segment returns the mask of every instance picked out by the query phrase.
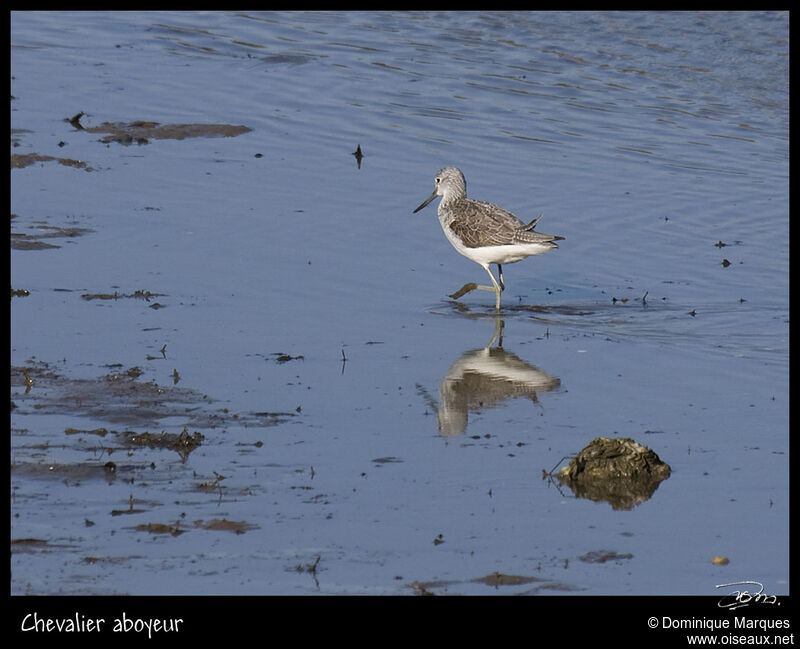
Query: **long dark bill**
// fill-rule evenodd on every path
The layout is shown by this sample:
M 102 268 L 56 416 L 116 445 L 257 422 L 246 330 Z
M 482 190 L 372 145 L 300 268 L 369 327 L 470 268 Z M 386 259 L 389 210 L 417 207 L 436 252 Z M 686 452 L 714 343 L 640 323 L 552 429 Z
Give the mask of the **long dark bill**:
M 429 204 L 429 203 L 437 197 L 437 192 L 435 189 L 434 192 L 420 205 L 412 212 L 415 213 L 419 211 Z

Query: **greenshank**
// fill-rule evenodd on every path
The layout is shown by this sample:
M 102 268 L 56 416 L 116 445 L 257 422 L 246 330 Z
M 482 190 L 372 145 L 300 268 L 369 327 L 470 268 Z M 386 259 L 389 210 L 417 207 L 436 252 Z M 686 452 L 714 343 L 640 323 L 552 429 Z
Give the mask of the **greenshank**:
M 491 203 L 467 198 L 465 177 L 459 169 L 454 167 L 445 167 L 436 173 L 434 191 L 413 213 L 420 211 L 438 196 L 442 197 L 438 210 L 438 219 L 447 238 L 458 252 L 482 266 L 491 278 L 492 286 L 479 286 L 471 282 L 450 297 L 457 298 L 474 289 L 494 291 L 496 295 L 496 310 L 500 310 L 500 296 L 504 289 L 502 265 L 517 262 L 529 256 L 539 255 L 559 246 L 553 242 L 565 238 L 533 231 L 541 216 L 526 224 L 509 211 Z M 495 278 L 490 269 L 492 263 L 497 265 L 499 282 Z

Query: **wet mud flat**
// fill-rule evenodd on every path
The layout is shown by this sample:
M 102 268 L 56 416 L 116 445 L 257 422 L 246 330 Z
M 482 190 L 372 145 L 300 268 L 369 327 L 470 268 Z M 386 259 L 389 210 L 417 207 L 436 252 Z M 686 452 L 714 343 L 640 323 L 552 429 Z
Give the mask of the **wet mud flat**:
M 441 66 L 419 65 L 420 42 L 439 43 L 440 28 L 416 24 L 414 42 L 402 43 L 408 16 L 382 16 L 396 31 L 353 32 L 376 49 L 351 47 L 349 17 L 314 14 L 270 17 L 249 31 L 237 17 L 216 15 L 224 29 L 207 29 L 206 18 L 182 13 L 173 27 L 136 13 L 108 28 L 109 13 L 87 32 L 101 48 L 96 57 L 68 42 L 93 20 L 58 17 L 49 30 L 20 32 L 12 102 L 20 128 L 11 133 L 16 203 L 12 220 L 14 338 L 12 378 L 12 589 L 29 594 L 315 593 L 508 594 L 695 592 L 717 582 L 698 565 L 728 554 L 736 571 L 749 572 L 742 558 L 781 554 L 772 478 L 768 516 L 757 515 L 741 466 L 761 476 L 780 474 L 780 462 L 757 464 L 761 453 L 735 446 L 762 432 L 757 421 L 721 434 L 702 410 L 718 405 L 748 423 L 747 413 L 716 393 L 748 392 L 748 366 L 723 363 L 707 387 L 694 377 L 727 352 L 759 355 L 734 329 L 763 342 L 754 285 L 736 281 L 759 271 L 775 238 L 747 239 L 723 206 L 735 198 L 748 226 L 768 235 L 760 193 L 738 195 L 752 177 L 765 189 L 771 170 L 719 120 L 707 120 L 726 100 L 684 111 L 691 88 L 660 87 L 657 68 L 626 75 L 647 85 L 619 90 L 618 67 L 592 56 L 619 41 L 617 29 L 585 51 L 579 20 L 574 41 L 597 74 L 592 84 L 559 54 L 508 47 L 501 28 L 482 24 L 498 52 L 469 61 L 476 75 L 448 98 L 427 91 L 455 79 L 474 46 L 467 35 Z M 529 270 L 548 272 L 547 291 L 515 267 L 504 310 L 512 335 L 489 342 L 491 323 L 483 294 L 448 303 L 446 293 L 473 276 L 470 269 L 407 299 L 406 290 L 382 301 L 380 293 L 408 271 L 436 270 L 435 258 L 440 229 L 385 218 L 389 230 L 368 227 L 390 215 L 360 214 L 361 205 L 389 204 L 410 213 L 403 196 L 439 152 L 480 172 L 485 189 L 524 188 L 531 169 L 532 206 L 563 219 L 570 250 Z M 242 293 L 273 250 L 277 270 L 305 231 L 310 273 L 335 252 L 339 266 L 356 272 L 379 260 L 356 304 L 371 316 L 339 337 L 336 323 L 355 288 L 321 299 L 335 275 L 296 273 L 275 316 Z M 646 442 L 675 472 L 668 478 L 646 451 L 626 468 L 618 449 L 578 450 L 599 434 Z M 551 58 L 552 73 L 527 82 L 518 67 L 496 69 L 514 53 Z M 67 283 L 68 263 L 96 264 L 126 253 L 136 260 Z M 665 548 L 657 532 L 664 521 L 698 532 Z M 204 352 L 218 332 L 241 343 L 239 350 Z M 384 354 L 358 354 L 351 341 L 385 339 Z M 334 373 L 322 374 L 315 348 L 334 348 Z M 161 345 L 181 342 L 173 375 Z M 145 347 L 123 353 L 124 365 L 112 365 L 121 340 Z M 266 283 L 257 290 L 265 305 L 282 294 Z M 612 459 L 604 477 L 588 467 L 596 458 Z M 314 297 L 329 327 L 312 327 Z M 520 178 L 504 178 L 503 161 L 516 161 Z M 294 183 L 308 177 L 310 160 L 322 185 Z M 652 134 L 652 147 L 638 153 L 639 133 Z M 565 471 L 549 470 L 563 455 L 573 461 Z M 598 249 L 615 232 L 615 255 Z M 668 389 L 648 390 L 650 372 Z M 63 105 L 47 101 L 61 84 Z M 532 115 L 558 114 L 559 121 L 527 119 Z M 434 142 L 429 133 L 441 125 L 448 132 Z M 623 58 L 639 56 L 628 39 Z M 653 121 L 655 108 L 674 120 Z M 199 264 L 197 242 L 210 252 Z M 186 116 L 186 96 L 199 99 Z M 362 258 L 372 245 L 381 259 Z M 419 334 L 402 341 L 413 322 Z M 616 185 L 609 176 L 637 179 Z
M 125 369 L 116 367 L 111 371 L 95 379 L 71 378 L 47 363 L 31 361 L 28 365 L 11 367 L 12 413 L 17 417 L 28 415 L 52 415 L 89 418 L 123 426 L 125 430 L 115 431 L 102 427 L 82 429 L 65 427 L 65 436 L 88 435 L 100 439 L 118 437 L 120 447 L 131 448 L 144 447 L 168 449 L 187 455 L 204 441 L 203 435 L 189 429 L 211 430 L 231 426 L 262 428 L 274 426 L 298 416 L 298 412 L 268 412 L 234 413 L 223 407 L 215 408 L 213 399 L 192 389 L 169 385 L 160 385 L 153 381 L 139 381 L 142 370 L 136 366 Z M 172 434 L 141 429 L 159 426 L 161 420 L 177 418 L 185 422 L 180 433 Z M 25 387 L 22 392 L 14 390 Z
M 45 594 L 64 592 L 94 594 L 98 591 L 84 583 L 86 569 L 124 569 L 146 557 L 134 546 L 142 535 L 154 539 L 200 533 L 243 535 L 260 527 L 245 517 L 232 518 L 219 509 L 222 504 L 247 499 L 261 488 L 236 479 L 236 471 L 223 464 L 229 460 L 189 463 L 189 457 L 198 450 L 230 445 L 235 459 L 264 452 L 264 442 L 277 426 L 299 420 L 300 411 L 284 412 L 265 409 L 235 413 L 201 392 L 181 386 L 178 369 L 174 370 L 169 385 L 144 380 L 148 367 L 113 365 L 98 366 L 95 378 L 75 377 L 66 361 L 50 363 L 34 359 L 11 367 L 11 426 L 12 562 L 36 557 L 29 570 L 15 569 L 15 592 Z M 249 127 L 224 124 L 161 124 L 146 120 L 87 125 L 85 113 L 62 120 L 65 127 L 55 148 L 68 147 L 72 137 L 93 137 L 97 147 L 145 145 L 157 140 L 232 137 L 251 131 Z M 69 244 L 78 245 L 95 230 L 84 226 L 79 215 L 11 214 L 10 248 L 24 254 L 36 255 Z M 78 170 L 103 173 L 95 163 L 39 152 L 20 153 L 31 131 L 16 128 L 12 133 L 11 172 L 30 167 L 47 174 L 51 162 Z M 152 310 L 166 307 L 170 299 L 164 292 L 137 288 L 128 290 L 115 286 L 108 290 L 78 290 L 81 304 L 104 302 L 112 305 L 141 300 Z M 40 583 L 52 558 L 62 565 L 79 565 L 75 577 L 58 580 L 56 586 Z M 11 300 L 27 299 L 32 294 L 27 288 L 11 286 Z M 277 474 L 303 475 L 307 469 L 274 467 Z M 283 363 L 302 358 L 275 352 L 276 362 Z M 166 344 L 159 354 L 147 355 L 146 361 L 166 359 Z M 175 503 L 183 503 L 180 513 L 173 513 Z M 73 289 L 52 288 L 48 290 L 71 293 Z M 113 594 L 126 594 L 123 584 Z
M 239 537 L 264 533 L 264 522 L 288 517 L 311 524 L 320 516 L 318 509 L 346 498 L 344 489 L 331 491 L 315 484 L 315 468 L 307 465 L 275 465 L 267 461 L 271 453 L 272 430 L 279 438 L 282 428 L 302 420 L 302 412 L 232 412 L 196 390 L 144 380 L 141 368 L 113 366 L 95 378 L 74 378 L 60 365 L 33 361 L 11 368 L 12 400 L 12 515 L 25 533 L 11 536 L 12 564 L 25 565 L 26 559 L 44 567 L 53 562 L 70 567 L 54 587 L 19 579 L 15 592 L 97 594 L 90 577 L 98 570 L 121 575 L 114 594 L 127 594 L 124 576 L 132 567 L 163 560 L 160 554 L 180 539 L 199 544 L 199 557 L 210 550 L 207 535 Z M 580 557 L 542 556 L 537 572 L 494 572 L 455 579 L 422 580 L 398 576 L 395 591 L 414 596 L 474 594 L 569 594 L 583 591 L 564 571 L 572 564 L 626 564 L 634 556 L 619 549 L 597 548 Z M 305 576 L 313 593 L 330 570 L 356 569 L 345 556 L 340 556 L 330 547 L 314 554 L 297 546 L 297 558 L 283 557 L 284 573 Z M 274 518 L 253 507 L 268 491 L 285 512 Z M 170 561 L 178 571 L 204 562 L 183 549 Z M 257 466 L 260 474 L 272 473 L 271 484 L 241 476 L 244 468 Z M 447 548 L 459 541 L 450 534 L 439 534 L 429 540 L 430 546 Z M 372 460 L 376 467 L 404 465 L 402 458 L 383 455 Z M 613 482 L 624 462 L 613 452 L 615 475 L 605 477 Z M 597 493 L 582 495 L 573 496 L 615 502 Z M 286 354 L 275 352 L 276 362 L 288 362 Z M 218 570 L 215 559 L 207 564 L 212 575 Z M 115 579 L 104 578 L 103 593 Z M 637 506 L 650 494 L 637 498 Z M 257 562 L 257 552 L 247 559 Z M 229 457 L 219 465 L 217 457 Z
M 263 447 L 265 431 L 300 417 L 297 412 L 232 412 L 215 404 L 212 399 L 191 389 L 141 380 L 140 368 L 116 368 L 94 379 L 70 378 L 64 370 L 39 361 L 11 367 L 12 411 L 11 487 L 13 527 L 37 531 L 32 534 L 11 534 L 12 559 L 27 556 L 45 562 L 60 556 L 59 562 L 66 565 L 127 567 L 141 556 L 140 550 L 124 553 L 134 542 L 120 543 L 125 534 L 176 537 L 191 532 L 244 534 L 260 527 L 255 522 L 229 517 L 219 510 L 204 506 L 244 499 L 256 492 L 251 488 L 226 479 L 227 468 L 202 474 L 186 460 L 202 446 L 225 444 L 232 428 L 239 432 L 234 443 L 240 454 L 256 452 Z M 68 578 L 58 585 L 59 591 L 94 593 L 77 579 L 72 584 Z M 182 502 L 181 514 L 166 513 Z M 42 592 L 37 586 L 32 592 L 54 594 L 45 588 Z
M 189 540 L 208 550 L 208 536 L 250 537 L 272 533 L 272 523 L 288 516 L 301 528 L 314 522 L 322 508 L 332 510 L 348 498 L 342 485 L 317 486 L 314 467 L 306 464 L 271 465 L 272 439 L 279 439 L 287 425 L 304 422 L 302 410 L 231 412 L 208 395 L 180 385 L 177 379 L 165 384 L 146 379 L 147 368 L 114 364 L 99 368 L 95 378 L 76 378 L 67 364 L 34 361 L 12 366 L 12 510 L 26 531 L 12 538 L 12 561 L 59 562 L 74 566 L 74 575 L 58 581 L 58 590 L 95 595 L 94 586 L 83 581 L 98 570 L 124 571 L 161 557 L 142 551 L 141 540 L 164 545 Z M 536 406 L 562 389 L 561 381 L 503 347 L 503 321 L 490 317 L 495 329 L 485 347 L 463 353 L 446 373 L 437 394 L 417 386 L 419 397 L 436 415 L 440 435 L 491 451 L 498 442 L 486 439 L 475 445 L 465 433 L 468 415 L 494 409 L 520 398 Z M 530 564 L 508 572 L 462 573 L 464 578 L 423 580 L 414 573 L 392 585 L 396 592 L 419 596 L 471 594 L 565 594 L 582 592 L 581 579 L 560 571 L 584 565 L 625 565 L 635 556 L 612 544 L 567 557 L 542 556 L 540 572 L 530 572 Z M 648 457 L 625 470 L 618 449 L 610 450 L 616 472 L 594 491 L 564 483 L 579 498 L 608 502 L 612 509 L 636 507 L 652 496 L 655 486 L 615 485 L 613 477 L 650 472 Z M 359 568 L 329 545 L 322 551 L 296 547 L 297 557 L 284 557 L 284 572 L 309 578 L 307 589 L 318 591 L 332 572 Z M 105 300 L 113 308 L 127 300 L 155 301 L 166 296 L 155 290 L 80 292 L 79 305 Z M 261 354 L 273 367 L 307 363 L 304 355 L 292 352 Z M 53 594 L 52 587 L 22 580 L 19 592 Z M 406 465 L 401 457 L 383 455 L 371 460 L 376 467 Z M 442 533 L 430 540 L 431 546 L 448 548 L 462 541 Z M 276 516 L 264 515 L 262 498 L 267 492 L 282 511 Z M 187 553 L 172 560 L 179 572 L 196 561 Z M 248 473 L 271 474 L 268 483 L 243 476 L 245 466 Z M 43 516 L 57 524 L 30 527 L 30 520 Z M 603 453 L 592 453 L 572 474 L 586 473 L 588 461 Z M 240 558 L 258 564 L 258 552 Z M 116 594 L 129 593 L 122 580 Z M 293 455 L 299 463 L 304 456 L 302 452 Z M 219 569 L 210 561 L 209 572 Z

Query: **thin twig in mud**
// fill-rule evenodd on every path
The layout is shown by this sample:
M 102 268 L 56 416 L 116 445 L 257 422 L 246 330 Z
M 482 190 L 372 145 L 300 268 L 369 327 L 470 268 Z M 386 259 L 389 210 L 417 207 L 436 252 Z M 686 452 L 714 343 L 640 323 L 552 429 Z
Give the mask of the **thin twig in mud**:
M 543 479 L 548 477 L 552 477 L 555 471 L 562 462 L 566 459 L 570 459 L 575 456 L 563 456 L 559 461 L 548 473 L 543 468 Z

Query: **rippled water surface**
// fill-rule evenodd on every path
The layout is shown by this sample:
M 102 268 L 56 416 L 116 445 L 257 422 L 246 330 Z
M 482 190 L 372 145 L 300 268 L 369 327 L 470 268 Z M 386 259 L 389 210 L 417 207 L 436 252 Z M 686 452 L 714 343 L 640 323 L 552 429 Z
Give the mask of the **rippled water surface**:
M 715 585 L 738 579 L 758 580 L 770 593 L 788 594 L 788 13 L 363 13 L 14 12 L 11 16 L 11 402 L 11 594 L 464 594 L 715 595 Z M 470 196 L 500 204 L 525 221 L 542 214 L 539 230 L 565 237 L 556 251 L 503 267 L 506 287 L 499 316 L 490 292 L 447 297 L 466 282 L 486 282 L 484 270 L 452 250 L 435 217 L 436 203 L 411 214 L 433 189 L 434 173 L 447 164 L 463 169 Z M 652 449 L 672 470 L 669 478 L 628 508 L 581 496 L 546 475 L 597 437 L 628 437 Z

